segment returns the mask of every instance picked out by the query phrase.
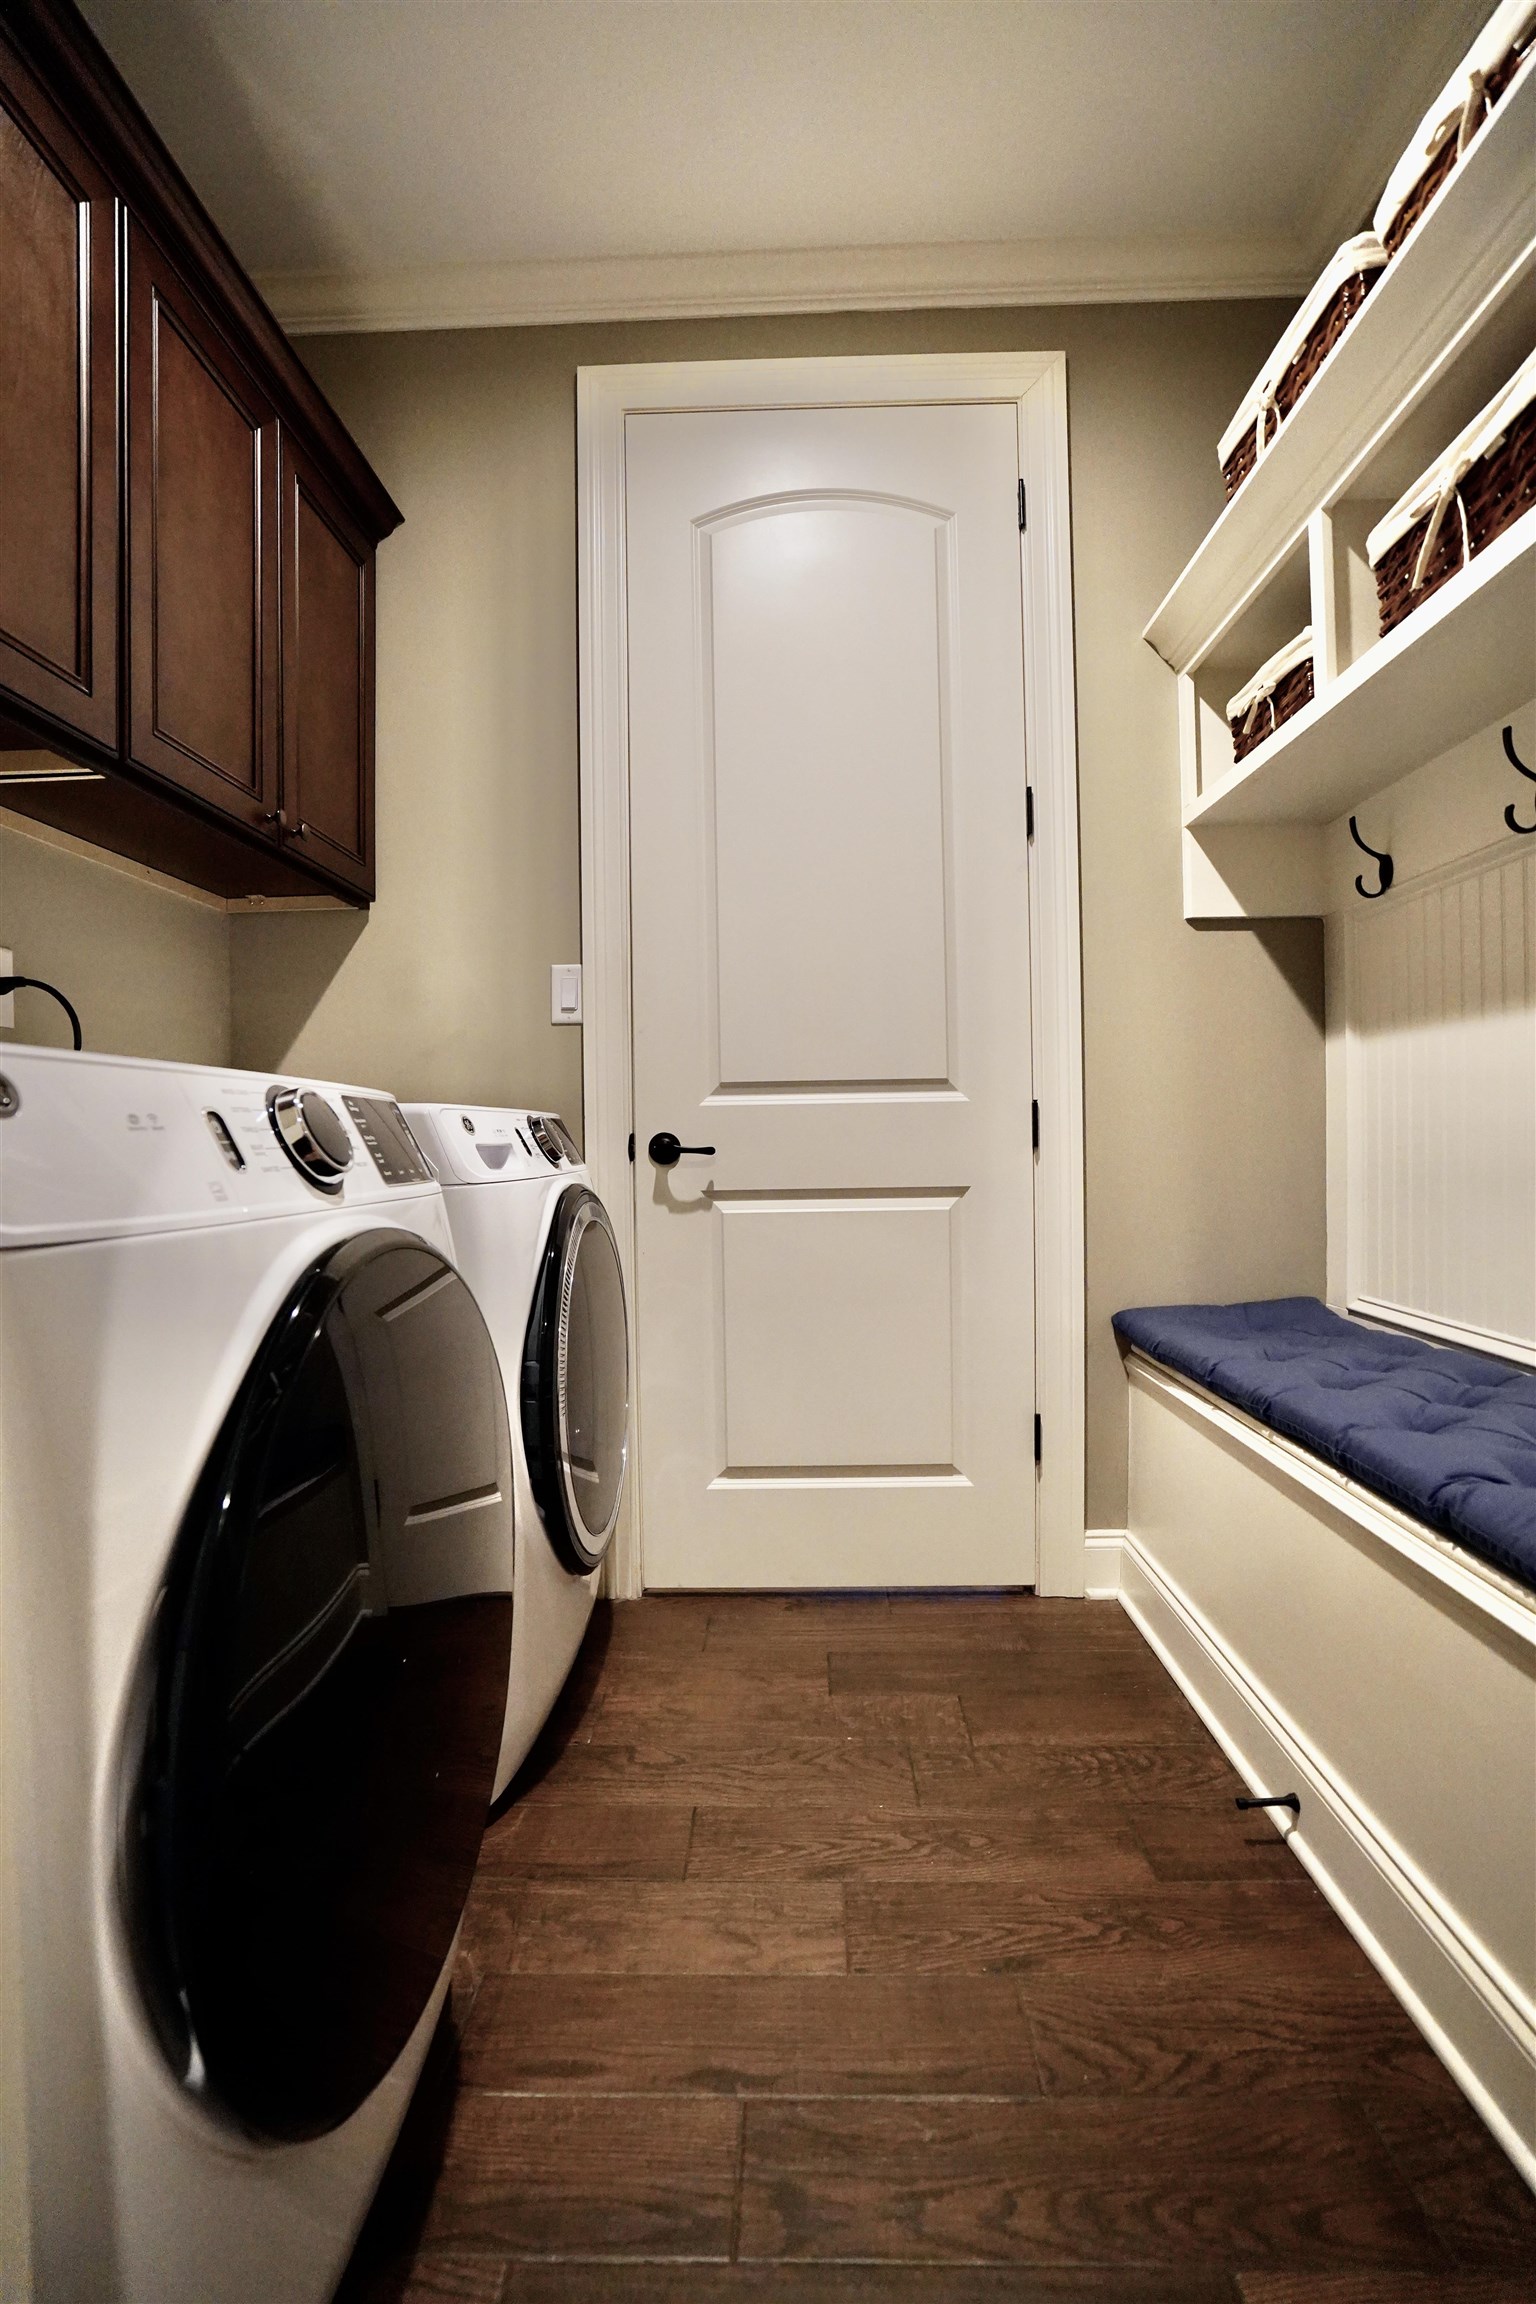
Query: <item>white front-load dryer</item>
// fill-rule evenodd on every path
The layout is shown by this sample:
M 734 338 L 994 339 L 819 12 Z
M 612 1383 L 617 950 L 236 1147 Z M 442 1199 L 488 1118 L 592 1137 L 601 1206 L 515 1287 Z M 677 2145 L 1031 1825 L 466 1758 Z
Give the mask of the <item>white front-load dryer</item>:
M 436 1104 L 406 1106 L 407 1121 L 436 1166 L 445 1195 L 456 1260 L 478 1299 L 496 1345 L 512 1410 L 516 1492 L 516 1563 L 511 1675 L 496 1790 L 500 1794 L 526 1757 L 574 1662 L 595 1601 L 598 1573 L 618 1519 L 628 1454 L 630 1388 L 627 1313 L 617 1242 L 576 1147 L 556 1115 L 516 1110 Z
M 0 2288 L 43 2304 L 319 2304 L 331 2296 L 391 2147 L 440 2007 L 502 1741 L 512 1608 L 512 1436 L 496 1355 L 471 1293 L 454 1267 L 442 1195 L 394 1102 L 374 1091 L 8 1046 L 0 1050 L 0 1598 L 4 1627 L 0 2083 L 9 2263 Z

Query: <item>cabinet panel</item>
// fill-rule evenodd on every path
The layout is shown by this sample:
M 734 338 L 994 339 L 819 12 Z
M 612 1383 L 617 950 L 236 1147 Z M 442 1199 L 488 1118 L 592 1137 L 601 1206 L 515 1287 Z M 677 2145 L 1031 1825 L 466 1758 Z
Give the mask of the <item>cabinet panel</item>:
M 116 203 L 106 180 L 9 50 L 0 42 L 0 561 L 0 690 L 98 743 L 112 744 L 116 737 L 118 532 L 117 445 Z
M 285 847 L 361 894 L 373 893 L 372 759 L 373 737 L 373 551 L 366 538 L 342 512 L 308 458 L 287 435 L 282 448 L 283 502 L 282 539 L 282 796 Z
M 47 750 L 92 772 L 83 779 L 0 779 L 7 804 L 104 847 L 225 894 L 372 896 L 373 558 L 401 515 L 267 310 L 71 0 L 0 0 L 0 754 Z
M 135 762 L 248 826 L 277 823 L 277 422 L 270 404 L 199 311 L 191 292 L 144 234 L 132 228 L 129 261 L 129 587 L 130 750 Z

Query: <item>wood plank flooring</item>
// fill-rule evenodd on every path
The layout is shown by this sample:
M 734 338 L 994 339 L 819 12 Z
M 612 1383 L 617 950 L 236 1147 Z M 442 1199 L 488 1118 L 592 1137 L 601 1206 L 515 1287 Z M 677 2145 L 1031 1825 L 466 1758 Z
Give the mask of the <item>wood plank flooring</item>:
M 1527 2304 L 1536 2290 L 1536 2203 L 1267 1821 L 1232 1807 L 1238 1780 L 1123 1615 L 1110 1604 L 864 1595 L 852 1598 L 660 1598 L 600 1611 L 554 1722 L 487 1832 L 449 2010 L 339 2304 L 1200 2304 Z

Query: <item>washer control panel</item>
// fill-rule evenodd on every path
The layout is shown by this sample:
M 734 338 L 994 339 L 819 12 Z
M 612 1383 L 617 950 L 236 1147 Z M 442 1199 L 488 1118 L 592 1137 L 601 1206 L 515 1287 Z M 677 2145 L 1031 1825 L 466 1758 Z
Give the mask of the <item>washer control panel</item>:
M 404 1118 L 444 1186 L 481 1185 L 516 1182 L 551 1183 L 555 1172 L 563 1174 L 581 1167 L 581 1154 L 557 1115 L 520 1108 L 412 1104 L 405 1107 Z

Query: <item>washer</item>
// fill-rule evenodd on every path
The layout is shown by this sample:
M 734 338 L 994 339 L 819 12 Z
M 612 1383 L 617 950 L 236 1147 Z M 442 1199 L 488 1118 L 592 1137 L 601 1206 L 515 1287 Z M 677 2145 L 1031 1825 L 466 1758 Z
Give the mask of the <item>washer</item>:
M 456 1257 L 486 1315 L 514 1411 L 517 1549 L 511 1674 L 496 1793 L 503 1791 L 529 1751 L 571 1669 L 596 1598 L 597 1574 L 618 1520 L 628 1454 L 630 1345 L 617 1240 L 576 1146 L 556 1115 L 516 1110 L 436 1104 L 406 1106 L 407 1120 L 437 1168 L 445 1192 Z
M 0 1853 L 4 2185 L 30 2259 L 5 2289 L 55 2304 L 318 2304 L 331 2296 L 392 2143 L 436 2021 L 503 1730 L 512 1602 L 512 1435 L 495 1353 L 471 1293 L 454 1268 L 442 1195 L 394 1102 L 376 1091 L 10 1046 L 0 1050 L 0 1588 L 6 1643 Z

